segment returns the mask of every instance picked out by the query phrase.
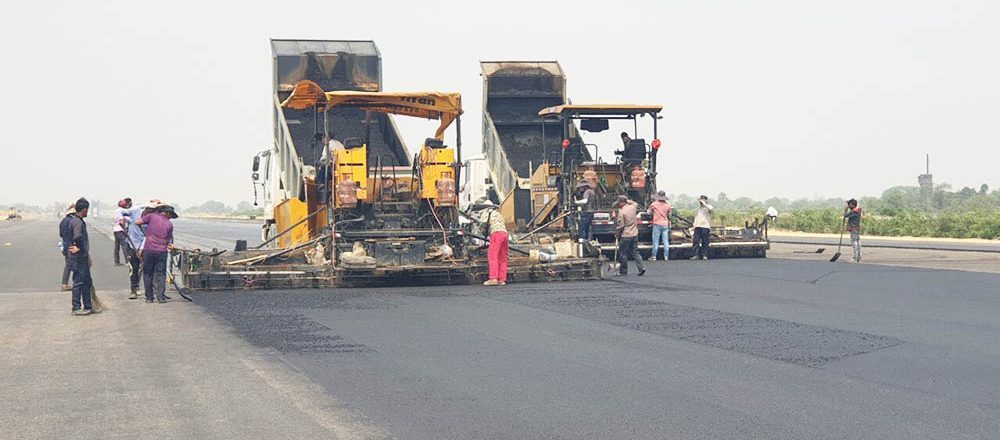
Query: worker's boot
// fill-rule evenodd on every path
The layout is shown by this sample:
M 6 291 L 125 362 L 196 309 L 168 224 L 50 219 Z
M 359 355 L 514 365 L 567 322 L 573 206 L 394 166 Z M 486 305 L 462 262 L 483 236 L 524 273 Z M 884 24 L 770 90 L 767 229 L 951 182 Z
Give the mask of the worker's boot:
M 137 288 L 132 288 L 130 293 L 128 299 L 137 299 Z

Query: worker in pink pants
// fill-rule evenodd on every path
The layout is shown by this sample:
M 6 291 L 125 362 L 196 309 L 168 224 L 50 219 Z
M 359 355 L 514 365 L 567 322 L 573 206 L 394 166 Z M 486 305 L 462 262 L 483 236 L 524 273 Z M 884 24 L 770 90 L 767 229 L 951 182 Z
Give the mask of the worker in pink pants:
M 509 245 L 509 237 L 503 217 L 498 211 L 499 207 L 487 199 L 479 199 L 473 208 L 477 210 L 479 223 L 483 229 L 484 235 L 488 237 L 490 241 L 488 250 L 489 278 L 484 284 L 490 286 L 506 286 Z

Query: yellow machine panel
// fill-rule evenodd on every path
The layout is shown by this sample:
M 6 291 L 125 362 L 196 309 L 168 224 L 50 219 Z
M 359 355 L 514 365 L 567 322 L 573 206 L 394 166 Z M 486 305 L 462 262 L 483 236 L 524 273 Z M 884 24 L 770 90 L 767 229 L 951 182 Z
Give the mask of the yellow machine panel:
M 420 158 L 422 175 L 420 197 L 426 199 L 437 199 L 442 205 L 455 203 L 454 199 L 455 169 L 455 151 L 447 148 L 437 148 L 423 147 Z
M 306 202 L 302 202 L 297 198 L 287 199 L 274 207 L 274 215 L 276 231 L 280 233 L 291 228 L 291 230 L 278 238 L 277 243 L 278 247 L 288 247 L 304 243 L 316 237 L 320 231 L 328 226 L 327 216 L 325 215 L 326 203 L 320 199 L 316 184 L 310 178 L 305 182 Z
M 275 225 L 278 231 L 284 231 L 309 215 L 309 208 L 307 204 L 298 200 L 297 197 L 283 201 L 274 208 Z M 278 238 L 278 247 L 288 247 L 308 241 L 310 238 L 310 222 L 307 221 L 300 224 L 292 230 L 284 235 Z
M 336 189 L 335 207 L 352 207 L 359 200 L 368 200 L 367 187 L 368 189 L 366 146 L 335 151 L 334 171 L 335 169 L 334 184 Z M 352 184 L 355 188 L 353 200 L 348 191 Z

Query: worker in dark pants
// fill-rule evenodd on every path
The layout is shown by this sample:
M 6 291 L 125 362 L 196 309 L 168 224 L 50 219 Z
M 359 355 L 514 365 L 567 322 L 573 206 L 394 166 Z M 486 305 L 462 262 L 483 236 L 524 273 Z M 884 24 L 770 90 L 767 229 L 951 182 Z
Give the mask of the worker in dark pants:
M 131 198 L 126 198 L 118 202 L 118 207 L 114 213 L 113 218 L 114 223 L 112 228 L 115 242 L 114 247 L 114 254 L 113 258 L 115 266 L 121 266 L 120 254 L 128 255 L 126 240 L 127 240 L 126 234 L 124 228 L 125 224 L 124 215 L 132 206 L 132 202 Z
M 89 202 L 81 197 L 75 204 L 75 211 L 68 221 L 65 230 L 61 231 L 62 235 L 62 240 L 69 254 L 70 265 L 73 272 L 72 307 L 72 315 L 89 315 L 93 313 L 92 306 L 92 291 L 93 287 L 90 270 L 92 263 L 89 253 L 89 238 L 85 221 L 83 219 L 87 216 L 89 209 Z
M 708 197 L 704 195 L 699 196 L 699 207 L 696 213 L 694 221 L 694 234 L 692 249 L 693 255 L 691 259 L 699 259 L 704 260 L 708 259 L 710 240 L 712 215 L 714 208 L 708 201 Z
M 575 193 L 574 202 L 580 209 L 580 222 L 579 227 L 578 242 L 583 243 L 591 240 L 591 227 L 593 222 L 597 199 L 596 195 L 589 180 L 583 179 L 577 184 Z
M 173 250 L 173 226 L 170 220 L 178 217 L 173 207 L 160 203 L 153 206 L 154 212 L 145 215 L 136 221 L 136 225 L 146 225 L 146 237 L 142 251 L 142 267 L 145 289 L 146 302 L 151 304 L 155 300 L 160 303 L 168 302 L 165 295 L 167 260 L 169 256 L 169 251 Z
M 72 271 L 70 256 L 68 249 L 69 246 L 61 239 L 65 236 L 71 217 L 75 214 L 75 203 L 69 205 L 59 226 L 60 244 L 60 250 L 64 258 L 64 266 L 61 281 L 61 287 L 63 291 L 69 291 L 73 289 L 69 282 Z
M 140 252 L 145 239 L 145 233 L 142 226 L 135 224 L 135 220 L 140 219 L 145 209 L 143 206 L 128 209 L 124 215 L 126 238 L 126 252 L 129 270 L 130 292 L 128 299 L 137 299 L 139 288 L 142 276 Z
M 635 261 L 638 272 L 637 276 L 643 276 L 646 271 L 638 250 L 638 204 L 630 199 L 626 196 L 620 194 L 616 202 L 617 216 L 616 221 L 618 229 L 617 234 L 619 238 L 618 260 L 619 266 L 619 270 L 618 275 L 627 275 L 628 269 L 628 260 L 631 259 Z

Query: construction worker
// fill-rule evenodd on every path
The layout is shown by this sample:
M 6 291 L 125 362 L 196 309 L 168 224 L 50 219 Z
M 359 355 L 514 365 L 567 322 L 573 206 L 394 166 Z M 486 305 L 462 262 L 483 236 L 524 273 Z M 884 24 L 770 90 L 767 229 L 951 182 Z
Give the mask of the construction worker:
M 623 150 L 627 148 L 631 139 L 627 132 L 622 131 L 624 132 L 619 133 L 623 143 Z
M 638 234 L 638 204 L 627 197 L 623 195 L 618 195 L 615 206 L 617 210 L 616 222 L 618 227 L 617 234 L 619 238 L 618 260 L 619 264 L 619 271 L 617 275 L 627 275 L 628 269 L 628 260 L 631 259 L 635 261 L 638 271 L 638 276 L 643 276 L 646 271 L 639 253 L 637 240 Z
M 623 160 L 625 157 L 625 153 L 628 148 L 631 139 L 627 132 L 622 131 L 620 134 L 621 139 L 623 143 L 623 146 L 621 150 L 615 150 L 614 153 L 616 155 L 622 156 Z
M 714 208 L 708 201 L 708 197 L 702 194 L 699 198 L 699 206 L 694 219 L 694 227 L 692 253 L 693 252 L 692 260 L 696 259 L 707 260 L 709 252 L 710 239 L 712 215 Z
M 146 302 L 151 304 L 155 300 L 160 303 L 165 303 L 168 299 L 165 295 L 166 281 L 167 258 L 169 258 L 169 251 L 173 250 L 173 226 L 170 220 L 178 217 L 172 206 L 160 203 L 151 207 L 155 210 L 143 216 L 134 223 L 140 225 L 148 225 L 146 229 L 146 238 L 142 249 L 143 275 L 145 290 Z
M 123 217 L 125 212 L 132 206 L 132 202 L 131 198 L 126 198 L 118 202 L 118 206 L 113 215 L 113 219 L 114 251 L 113 261 L 115 266 L 122 266 L 120 255 L 125 254 L 127 259 L 128 253 L 126 249 L 126 234 L 124 229 L 125 221 Z
M 84 198 L 79 198 L 74 206 L 74 212 L 65 225 L 60 231 L 63 243 L 69 255 L 70 266 L 73 273 L 72 306 L 72 314 L 79 316 L 92 314 L 92 282 L 90 269 L 92 265 L 92 260 L 89 253 L 89 238 L 85 221 L 89 211 L 89 202 Z
M 664 190 L 660 190 L 654 198 L 647 211 L 652 217 L 652 249 L 651 256 L 658 259 L 658 254 L 659 246 L 661 242 L 664 250 L 664 255 L 663 260 L 669 260 L 670 216 L 672 209 Z
M 503 217 L 498 211 L 499 207 L 486 198 L 479 198 L 473 208 L 477 210 L 479 222 L 483 229 L 483 235 L 489 238 L 488 258 L 489 270 L 489 279 L 483 283 L 488 286 L 506 286 L 509 245 L 509 237 Z
M 75 213 L 75 203 L 71 203 L 68 207 L 59 225 L 60 240 L 59 245 L 60 251 L 64 257 L 64 267 L 61 282 L 61 287 L 63 291 L 68 291 L 72 290 L 72 286 L 69 283 L 69 281 L 72 270 L 70 255 L 68 251 L 68 245 L 61 239 L 65 235 L 71 218 Z
M 137 299 L 141 276 L 142 276 L 140 255 L 143 244 L 145 240 L 145 232 L 143 226 L 137 224 L 134 222 L 140 218 L 146 209 L 143 205 L 139 207 L 129 207 L 123 215 L 126 236 L 124 245 L 126 253 L 129 272 L 130 290 L 129 299 Z
M 591 240 L 591 226 L 593 222 L 597 199 L 596 194 L 590 181 L 586 178 L 577 183 L 574 202 L 580 209 L 580 218 L 578 238 L 579 243 L 583 243 Z
M 846 206 L 844 210 L 844 216 L 850 236 L 853 252 L 851 262 L 860 263 L 862 251 L 860 241 L 860 233 L 861 209 L 858 205 L 857 200 L 852 198 L 846 202 Z

